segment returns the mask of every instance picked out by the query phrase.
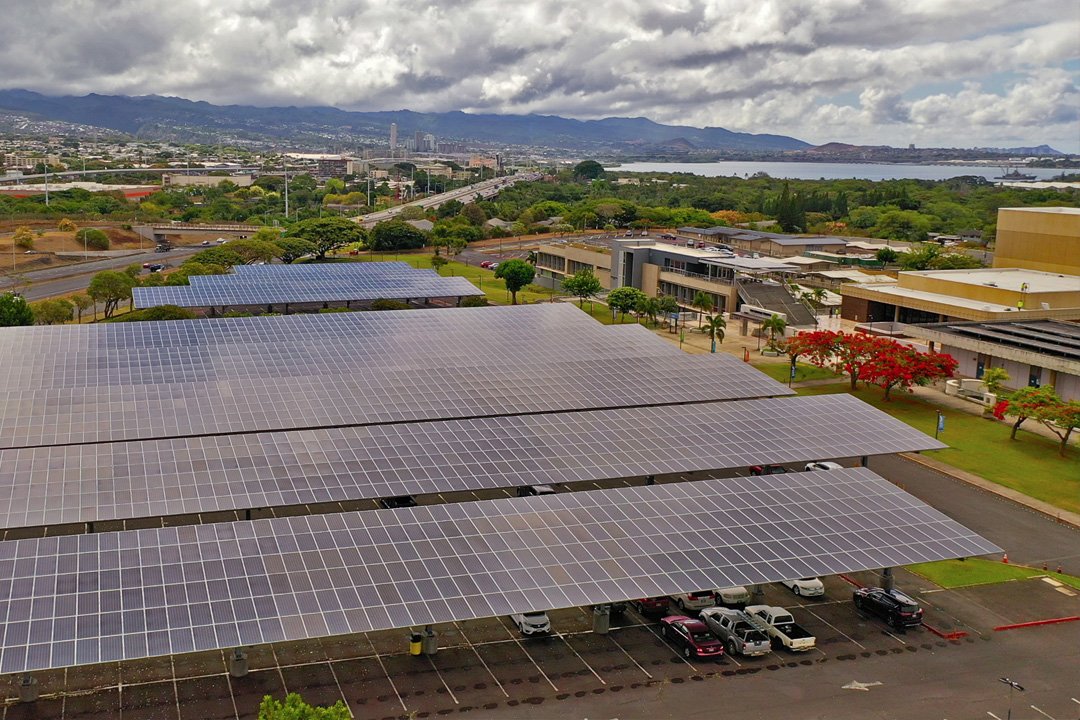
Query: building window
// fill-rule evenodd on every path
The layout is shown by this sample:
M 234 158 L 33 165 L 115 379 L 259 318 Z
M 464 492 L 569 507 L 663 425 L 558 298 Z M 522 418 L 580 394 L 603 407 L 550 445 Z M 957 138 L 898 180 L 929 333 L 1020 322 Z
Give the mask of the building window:
M 537 266 L 550 268 L 563 273 L 565 260 L 561 257 L 547 253 L 538 253 L 536 262 Z
M 588 270 L 595 273 L 595 269 L 593 265 L 577 261 L 572 259 L 568 261 L 568 274 L 573 275 L 582 270 Z
M 1043 369 L 1041 367 L 1031 366 L 1030 369 L 1028 386 L 1033 387 L 1041 387 Z

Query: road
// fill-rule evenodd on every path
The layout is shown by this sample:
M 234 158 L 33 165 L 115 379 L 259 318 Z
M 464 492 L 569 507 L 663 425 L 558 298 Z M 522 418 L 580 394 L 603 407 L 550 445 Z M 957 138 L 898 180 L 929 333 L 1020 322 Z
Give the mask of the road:
M 362 216 L 358 221 L 365 226 L 370 226 L 380 222 L 392 219 L 405 207 L 414 206 L 424 208 L 438 207 L 444 203 L 455 199 L 465 203 L 471 202 L 478 197 L 486 198 L 496 194 L 500 188 L 510 186 L 519 181 L 537 180 L 541 175 L 535 172 L 526 174 L 496 178 L 428 197 L 384 210 Z

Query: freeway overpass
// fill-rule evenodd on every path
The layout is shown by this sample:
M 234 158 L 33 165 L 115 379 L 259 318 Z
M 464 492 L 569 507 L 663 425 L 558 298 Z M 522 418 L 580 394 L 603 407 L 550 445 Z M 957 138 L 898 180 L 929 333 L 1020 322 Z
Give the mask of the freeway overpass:
M 538 173 L 525 173 L 525 174 L 496 178 L 420 199 L 384 210 L 361 216 L 357 220 L 363 227 L 371 227 L 380 222 L 393 219 L 406 207 L 414 206 L 426 209 L 438 207 L 451 200 L 458 200 L 464 203 L 468 203 L 479 199 L 486 199 L 495 195 L 504 187 L 511 186 L 519 181 L 529 181 L 536 180 L 543 176 Z

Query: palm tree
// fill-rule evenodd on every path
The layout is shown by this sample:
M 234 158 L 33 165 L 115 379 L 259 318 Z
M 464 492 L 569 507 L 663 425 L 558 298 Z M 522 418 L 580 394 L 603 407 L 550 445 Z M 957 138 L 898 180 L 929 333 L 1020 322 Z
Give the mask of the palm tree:
M 776 341 L 775 337 L 777 332 L 783 334 L 786 328 L 786 322 L 780 315 L 774 314 L 768 319 L 762 323 L 762 330 L 768 330 L 770 334 L 769 347 L 772 350 L 776 350 Z
M 527 255 L 526 262 L 535 266 L 537 261 L 537 250 L 530 250 Z
M 813 289 L 812 294 L 814 301 L 818 303 L 818 304 L 822 304 L 826 298 L 826 289 L 819 287 Z
M 718 314 L 714 316 L 706 316 L 704 328 L 711 340 L 711 352 L 716 353 L 717 340 L 722 341 L 725 336 L 726 322 L 722 315 Z
M 655 297 L 644 297 L 639 300 L 635 307 L 635 311 L 639 316 L 643 317 L 654 326 L 661 311 L 661 304 L 659 299 Z
M 691 304 L 692 307 L 699 311 L 699 323 L 701 320 L 701 316 L 704 312 L 713 310 L 714 304 L 712 298 L 709 294 L 703 291 L 698 291 Z

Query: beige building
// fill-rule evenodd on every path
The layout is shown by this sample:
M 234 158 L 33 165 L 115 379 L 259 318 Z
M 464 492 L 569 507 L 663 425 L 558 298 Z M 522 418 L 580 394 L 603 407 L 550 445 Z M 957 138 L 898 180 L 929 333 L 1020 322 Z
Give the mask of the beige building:
M 252 175 L 230 175 L 226 176 L 204 175 L 163 174 L 162 179 L 163 186 L 191 187 L 215 187 L 226 181 L 232 182 L 239 187 L 250 187 L 253 183 Z
M 994 268 L 1022 268 L 1080 276 L 1080 208 L 1070 207 L 1032 207 L 1028 208 L 1003 208 L 999 210 L 994 264 Z

